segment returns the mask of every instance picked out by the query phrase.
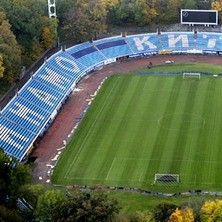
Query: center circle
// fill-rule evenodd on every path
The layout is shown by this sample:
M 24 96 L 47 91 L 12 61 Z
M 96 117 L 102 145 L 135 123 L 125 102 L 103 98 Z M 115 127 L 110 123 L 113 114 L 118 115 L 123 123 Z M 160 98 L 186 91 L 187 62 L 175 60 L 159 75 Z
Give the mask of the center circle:
M 184 114 L 176 113 L 174 114 L 169 114 L 165 115 L 158 120 L 159 127 L 169 130 L 183 130 L 183 131 L 199 129 L 203 127 L 205 123 L 205 121 L 202 117 L 197 114 L 192 114 L 186 113 Z

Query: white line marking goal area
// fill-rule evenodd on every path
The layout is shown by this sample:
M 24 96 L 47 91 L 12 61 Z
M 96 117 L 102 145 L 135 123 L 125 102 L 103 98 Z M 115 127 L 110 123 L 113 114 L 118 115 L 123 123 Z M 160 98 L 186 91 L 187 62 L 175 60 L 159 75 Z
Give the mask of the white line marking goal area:
M 138 158 L 130 158 L 114 157 L 109 168 L 107 170 L 107 174 L 103 177 L 100 175 L 96 176 L 95 172 L 90 174 L 90 171 L 87 171 L 83 174 L 77 172 L 73 174 L 71 172 L 64 178 L 79 181 L 98 181 L 103 182 L 107 184 L 113 184 L 113 182 L 120 183 L 126 182 L 128 185 L 133 184 L 138 184 L 144 183 L 148 184 L 155 183 L 155 178 L 156 180 L 155 173 L 158 177 L 160 173 L 162 174 L 160 176 L 169 175 L 175 175 L 175 172 L 164 172 L 159 172 L 159 169 L 150 169 L 149 164 L 153 165 L 154 162 L 159 162 L 160 159 Z M 175 160 L 165 158 L 160 160 L 163 162 L 181 162 L 189 164 L 197 163 L 210 166 L 218 163 L 218 161 L 210 160 L 196 161 L 193 159 L 173 159 Z M 177 180 L 177 184 L 180 180 L 183 184 L 195 184 L 195 182 L 189 175 L 185 175 L 182 171 L 175 177 Z M 98 162 L 98 165 L 100 168 L 103 161 L 101 158 Z M 75 167 L 78 168 L 78 162 L 74 162 L 76 163 Z M 151 171 L 147 176 L 147 170 Z M 205 180 L 206 183 L 211 182 L 206 179 Z
M 148 159 L 132 158 L 119 158 L 115 157 L 109 170 L 107 174 L 106 181 L 110 181 L 114 180 L 114 181 L 118 180 L 122 181 L 122 180 L 130 182 L 136 182 L 134 181 L 140 182 L 144 179 L 146 171 L 146 167 L 148 163 Z M 125 169 L 126 171 L 128 166 L 129 167 L 128 169 L 130 173 L 131 174 L 127 173 L 124 175 Z

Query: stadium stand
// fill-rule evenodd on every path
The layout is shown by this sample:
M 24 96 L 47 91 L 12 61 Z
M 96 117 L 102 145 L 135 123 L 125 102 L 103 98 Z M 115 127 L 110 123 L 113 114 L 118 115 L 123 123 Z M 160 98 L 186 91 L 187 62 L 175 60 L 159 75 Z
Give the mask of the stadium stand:
M 128 44 L 131 48 L 132 50 L 135 54 L 140 53 L 149 52 L 158 51 L 162 49 L 159 38 L 160 37 L 156 34 L 158 33 L 151 33 L 149 34 L 144 34 L 128 36 L 127 35 L 126 40 Z
M 161 33 L 160 37 L 160 41 L 162 50 L 171 50 L 184 51 L 190 50 L 194 48 L 194 33 L 192 32 L 188 33 L 190 32 L 183 33 L 182 32 L 178 33 Z
M 154 53 L 161 53 L 162 50 L 170 50 L 171 53 L 188 53 L 194 50 L 193 53 L 197 50 L 202 53 L 213 53 L 222 54 L 222 33 L 210 33 L 202 32 L 196 34 L 192 32 L 166 32 L 161 34 L 156 33 L 133 35 L 124 37 L 119 36 L 97 40 L 92 42 L 88 42 L 71 47 L 65 51 L 61 50 L 50 57 L 32 76 L 28 81 L 0 113 L 0 145 L 7 154 L 14 156 L 21 161 L 25 159 L 32 148 L 36 139 L 46 131 L 56 115 L 58 111 L 75 87 L 78 81 L 89 72 L 95 69 L 98 65 L 102 66 L 114 61 L 118 58 L 124 56 L 136 57 Z
M 221 51 L 222 47 L 222 34 L 220 33 L 197 33 L 196 45 L 197 49 L 216 52 L 218 51 Z
M 120 57 L 129 55 L 133 53 L 129 46 L 125 40 L 125 38 L 121 36 L 116 36 L 118 37 L 106 38 L 108 39 L 97 40 L 93 42 L 96 48 L 102 52 L 107 59 L 110 59 L 114 57 Z
M 95 64 L 98 64 L 106 60 L 106 58 L 92 43 L 88 42 L 84 43 L 79 45 L 77 45 L 66 50 L 66 52 L 73 56 L 75 59 L 77 61 L 87 67 L 95 66 Z

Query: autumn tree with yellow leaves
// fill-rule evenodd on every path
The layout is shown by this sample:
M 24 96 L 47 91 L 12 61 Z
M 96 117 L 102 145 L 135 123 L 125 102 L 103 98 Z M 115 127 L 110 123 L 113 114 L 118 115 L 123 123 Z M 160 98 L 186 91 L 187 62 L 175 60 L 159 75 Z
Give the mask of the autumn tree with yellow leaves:
M 213 10 L 217 10 L 219 15 L 219 19 L 222 23 L 222 0 L 214 0 L 213 2 L 212 0 L 211 6 Z
M 222 221 L 222 200 L 212 200 L 210 201 L 206 201 L 203 205 L 200 211 L 200 217 L 202 222 L 215 222 Z
M 168 221 L 169 222 L 194 222 L 195 220 L 194 214 L 192 209 L 190 208 L 180 209 L 176 208 L 176 209 L 171 215 Z
M 3 57 L 1 53 L 0 56 L 0 78 L 2 78 L 4 73 L 5 67 L 4 69 L 3 61 Z

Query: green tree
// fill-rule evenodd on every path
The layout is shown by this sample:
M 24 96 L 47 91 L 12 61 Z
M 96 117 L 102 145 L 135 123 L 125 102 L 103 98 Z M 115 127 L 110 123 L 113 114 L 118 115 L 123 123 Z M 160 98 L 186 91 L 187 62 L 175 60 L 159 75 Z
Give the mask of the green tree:
M 21 51 L 15 36 L 11 30 L 11 24 L 10 26 L 8 19 L 7 21 L 6 14 L 2 11 L 0 11 L 0 53 L 4 59 L 4 79 L 11 83 L 12 82 L 16 80 L 20 71 L 21 59 Z
M 197 7 L 197 2 L 194 0 L 183 0 L 184 2 L 184 8 L 187 9 L 196 9 Z
M 167 203 L 161 203 L 159 204 L 155 207 L 154 208 L 153 212 L 154 218 L 156 221 L 167 222 L 172 213 L 174 212 L 177 207 L 176 205 Z
M 17 38 L 18 41 L 22 48 L 22 54 L 23 64 L 29 65 L 33 62 L 32 58 L 39 57 L 32 54 L 35 53 L 33 45 L 36 44 L 36 45 L 40 44 L 40 40 L 43 28 L 48 27 L 55 41 L 56 33 L 55 35 L 56 29 L 52 28 L 52 20 L 49 19 L 47 15 L 47 2 L 44 0 L 37 0 L 33 1 L 29 0 L 0 0 L 0 5 L 5 11 L 11 25 L 12 25 L 12 29 Z
M 61 32 L 62 40 L 72 40 L 76 42 L 85 41 L 95 38 L 106 31 L 106 14 L 107 16 L 106 8 L 102 0 L 90 0 L 88 1 L 84 0 L 80 0 L 75 2 L 73 2 L 63 16 L 62 15 Z
M 33 208 L 36 208 L 37 203 L 39 196 L 40 196 L 46 192 L 46 187 L 44 185 L 40 184 L 25 184 L 20 188 L 19 193 L 20 197 L 24 198 Z
M 49 222 L 53 221 L 53 215 L 54 209 L 58 208 L 62 205 L 65 200 L 65 195 L 62 191 L 58 190 L 51 190 L 47 191 L 38 198 L 37 205 L 35 210 L 35 214 L 38 220 L 40 221 Z
M 106 195 L 102 194 L 97 194 L 79 193 L 75 193 L 75 194 L 69 197 L 61 204 L 56 207 L 53 214 L 54 216 L 54 221 L 74 221 L 79 222 L 83 221 L 88 222 L 92 222 L 96 221 L 99 222 L 106 221 L 111 218 L 117 213 L 119 212 L 118 206 L 116 201 L 108 199 Z
M 110 25 L 121 24 L 122 22 L 123 12 L 123 8 L 121 6 L 121 1 L 119 0 L 103 0 L 104 4 L 106 5 L 107 15 L 107 24 Z
M 156 2 L 157 1 L 153 0 L 149 2 L 145 0 L 136 0 L 135 3 L 134 11 L 135 13 L 135 21 L 137 24 L 142 26 L 147 25 L 153 23 L 157 15 Z
M 179 21 L 180 10 L 182 2 L 181 4 L 181 0 L 168 0 L 168 5 L 167 10 L 168 14 L 167 19 L 169 22 Z
M 170 1 L 168 0 L 158 0 L 156 3 L 157 12 L 158 14 L 156 19 L 155 20 L 155 21 L 157 24 L 162 23 L 163 23 L 163 24 L 168 22 L 169 21 L 170 13 L 169 15 L 168 10 L 165 10 L 171 7 L 168 2 Z
M 0 202 L 2 203 L 6 202 L 6 197 L 8 197 L 9 201 L 7 201 L 13 205 L 14 204 L 15 204 L 17 197 L 18 199 L 19 194 L 19 190 L 21 186 L 29 182 L 30 182 L 31 177 L 30 172 L 28 166 L 20 163 L 13 157 L 10 157 L 4 154 L 3 150 L 0 149 L 0 176 L 1 174 L 0 181 Z
M 131 220 L 129 221 L 138 222 L 155 222 L 155 221 L 151 212 L 147 211 L 144 212 L 138 211 L 133 215 L 131 216 Z
M 14 210 L 13 209 L 9 209 L 2 205 L 0 205 L 0 221 L 3 222 L 7 222 L 11 221 L 16 222 L 22 222 L 23 220 L 21 216 Z

